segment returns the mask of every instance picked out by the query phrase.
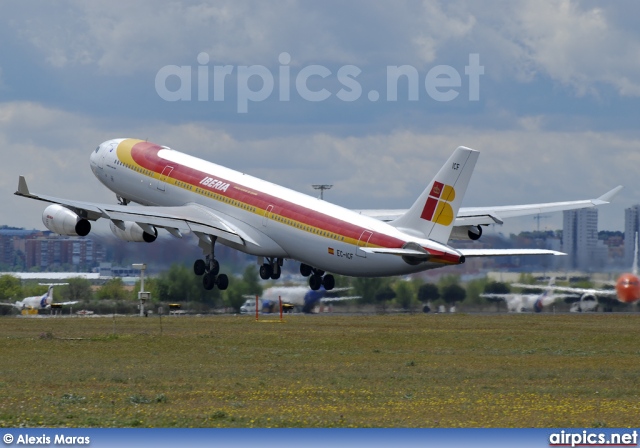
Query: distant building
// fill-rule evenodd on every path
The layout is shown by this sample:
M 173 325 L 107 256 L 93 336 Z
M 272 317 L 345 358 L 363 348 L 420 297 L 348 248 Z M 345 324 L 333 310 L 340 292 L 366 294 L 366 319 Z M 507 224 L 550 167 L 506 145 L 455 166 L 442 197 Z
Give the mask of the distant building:
M 626 266 L 631 266 L 633 262 L 633 256 L 635 248 L 635 233 L 639 231 L 640 227 L 640 205 L 635 205 L 625 210 L 625 223 L 624 246 L 624 258 Z
M 102 262 L 99 266 L 100 277 L 131 277 L 138 278 L 140 275 L 140 269 L 134 269 L 131 265 L 125 266 L 115 266 L 109 262 Z
M 562 251 L 567 253 L 565 268 L 586 271 L 602 268 L 607 263 L 608 255 L 608 249 L 603 242 L 598 240 L 598 210 L 594 208 L 563 211 L 563 234 Z
M 87 238 L 76 238 L 62 237 L 55 235 L 49 235 L 51 236 L 26 239 L 24 248 L 26 269 L 37 268 L 45 270 L 50 269 L 56 269 L 65 265 L 78 269 L 87 269 L 96 266 L 103 258 L 102 248 L 92 240 Z
M 24 244 L 27 239 L 43 235 L 42 231 L 34 230 L 30 230 L 5 226 L 0 226 L 0 264 L 8 268 L 15 266 L 23 267 L 24 263 Z

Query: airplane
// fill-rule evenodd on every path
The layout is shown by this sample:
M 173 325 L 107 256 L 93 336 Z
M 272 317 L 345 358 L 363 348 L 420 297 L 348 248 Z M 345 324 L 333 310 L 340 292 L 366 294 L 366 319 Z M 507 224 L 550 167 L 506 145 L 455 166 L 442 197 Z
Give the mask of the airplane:
M 572 303 L 570 307 L 570 312 L 597 312 L 599 307 L 599 302 L 596 296 L 591 295 L 583 294 L 578 301 Z
M 276 286 L 265 289 L 260 300 L 262 309 L 268 308 L 271 312 L 276 311 L 281 299 L 284 312 L 292 311 L 296 309 L 306 313 L 310 313 L 321 303 L 328 303 L 348 300 L 352 300 L 362 298 L 359 296 L 327 297 L 327 290 L 322 286 L 317 290 L 313 290 L 306 286 Z M 246 295 L 247 302 L 240 308 L 241 313 L 247 313 L 255 312 L 255 296 Z M 337 292 L 352 289 L 350 288 L 334 288 L 331 292 Z
M 505 294 L 491 293 L 486 293 L 480 294 L 480 297 L 494 299 L 501 299 L 506 301 L 508 312 L 542 312 L 543 308 L 551 304 L 556 300 L 560 298 L 567 297 L 567 295 L 562 295 L 552 294 L 552 289 L 547 289 L 541 294 L 525 294 L 509 293 Z M 547 287 L 552 287 L 555 283 L 555 278 L 551 278 Z M 531 287 L 531 285 L 517 284 L 512 284 L 512 286 Z
M 33 310 L 42 309 L 49 309 L 53 306 L 57 306 L 72 305 L 79 302 L 75 301 L 63 302 L 53 302 L 53 290 L 54 286 L 62 284 L 50 284 L 47 292 L 41 296 L 35 296 L 27 297 L 14 303 L 0 303 L 0 305 L 11 306 L 21 310 L 29 309 Z
M 194 261 L 194 274 L 201 276 L 205 289 L 227 289 L 229 276 L 220 273 L 214 249 L 217 242 L 257 257 L 261 279 L 279 279 L 284 259 L 300 261 L 300 273 L 309 279 L 310 288 L 332 290 L 336 282 L 332 274 L 369 277 L 402 275 L 463 263 L 467 257 L 562 254 L 556 251 L 537 249 L 457 249 L 448 245 L 450 237 L 480 238 L 481 226 L 502 222 L 503 218 L 544 212 L 590 207 L 608 203 L 622 185 L 596 199 L 554 203 L 496 207 L 460 208 L 462 200 L 479 155 L 478 151 L 461 146 L 456 149 L 408 211 L 384 211 L 398 215 L 386 223 L 379 210 L 353 211 L 216 164 L 143 140 L 120 138 L 102 142 L 90 155 L 90 167 L 96 177 L 117 196 L 117 205 L 70 200 L 30 192 L 25 177 L 19 176 L 17 195 L 51 203 L 43 212 L 43 223 L 50 230 L 61 235 L 86 236 L 91 230 L 91 222 L 103 218 L 110 221 L 110 228 L 114 235 L 125 241 L 154 242 L 161 227 L 177 238 L 190 232 L 196 235 L 205 258 Z M 129 205 L 132 201 L 142 206 Z
M 581 295 L 580 302 L 582 303 L 585 310 L 597 307 L 597 297 L 602 296 L 615 297 L 618 301 L 628 304 L 637 303 L 640 299 L 640 279 L 638 275 L 638 234 L 636 231 L 635 238 L 635 242 L 634 257 L 631 272 L 621 274 L 617 280 L 614 289 L 578 288 L 571 287 L 551 286 L 543 287 L 549 289 Z M 576 311 L 583 307 L 576 306 Z M 525 286 L 518 284 L 514 284 L 514 286 Z

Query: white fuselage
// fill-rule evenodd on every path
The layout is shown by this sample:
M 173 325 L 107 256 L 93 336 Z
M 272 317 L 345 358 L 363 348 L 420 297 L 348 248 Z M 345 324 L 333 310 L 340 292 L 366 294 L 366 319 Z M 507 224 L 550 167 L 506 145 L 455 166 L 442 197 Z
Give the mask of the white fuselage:
M 115 139 L 101 144 L 92 154 L 90 161 L 92 171 L 103 184 L 122 198 L 147 206 L 180 206 L 188 204 L 200 204 L 250 237 L 244 244 L 220 240 L 223 244 L 252 255 L 269 257 L 294 259 L 324 271 L 351 276 L 369 276 L 400 275 L 459 263 L 459 253 L 452 248 L 427 239 L 407 234 L 388 224 L 333 204 L 167 148 L 150 144 L 128 143 L 130 139 Z M 412 265 L 395 255 L 366 253 L 359 248 L 366 247 L 388 247 L 399 248 L 411 241 L 435 255 L 429 262 Z
M 16 301 L 15 306 L 17 308 L 22 309 L 26 308 L 31 309 L 46 309 L 51 307 L 52 297 L 50 293 L 46 293 L 41 296 L 37 296 L 27 297 L 20 301 Z

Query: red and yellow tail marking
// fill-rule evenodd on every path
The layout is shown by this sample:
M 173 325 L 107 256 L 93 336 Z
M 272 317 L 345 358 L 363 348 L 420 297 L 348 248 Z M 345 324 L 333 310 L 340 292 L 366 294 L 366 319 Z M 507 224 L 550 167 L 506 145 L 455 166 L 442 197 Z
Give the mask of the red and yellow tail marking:
M 450 204 L 455 198 L 455 189 L 451 186 L 435 181 L 430 192 L 421 215 L 421 218 L 428 221 L 432 221 L 438 224 L 446 226 L 450 225 L 454 219 L 454 215 L 453 210 Z

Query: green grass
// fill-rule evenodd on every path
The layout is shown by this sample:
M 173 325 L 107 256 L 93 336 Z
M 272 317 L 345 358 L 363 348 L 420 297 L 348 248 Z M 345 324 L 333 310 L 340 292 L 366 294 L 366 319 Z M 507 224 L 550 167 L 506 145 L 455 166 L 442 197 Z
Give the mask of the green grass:
M 284 324 L 257 323 L 251 316 L 163 317 L 161 335 L 159 318 L 96 318 L 0 319 L 0 426 L 145 427 L 334 427 L 620 427 L 637 426 L 640 413 L 640 314 L 562 315 L 414 315 L 362 316 L 304 315 L 287 316 Z

